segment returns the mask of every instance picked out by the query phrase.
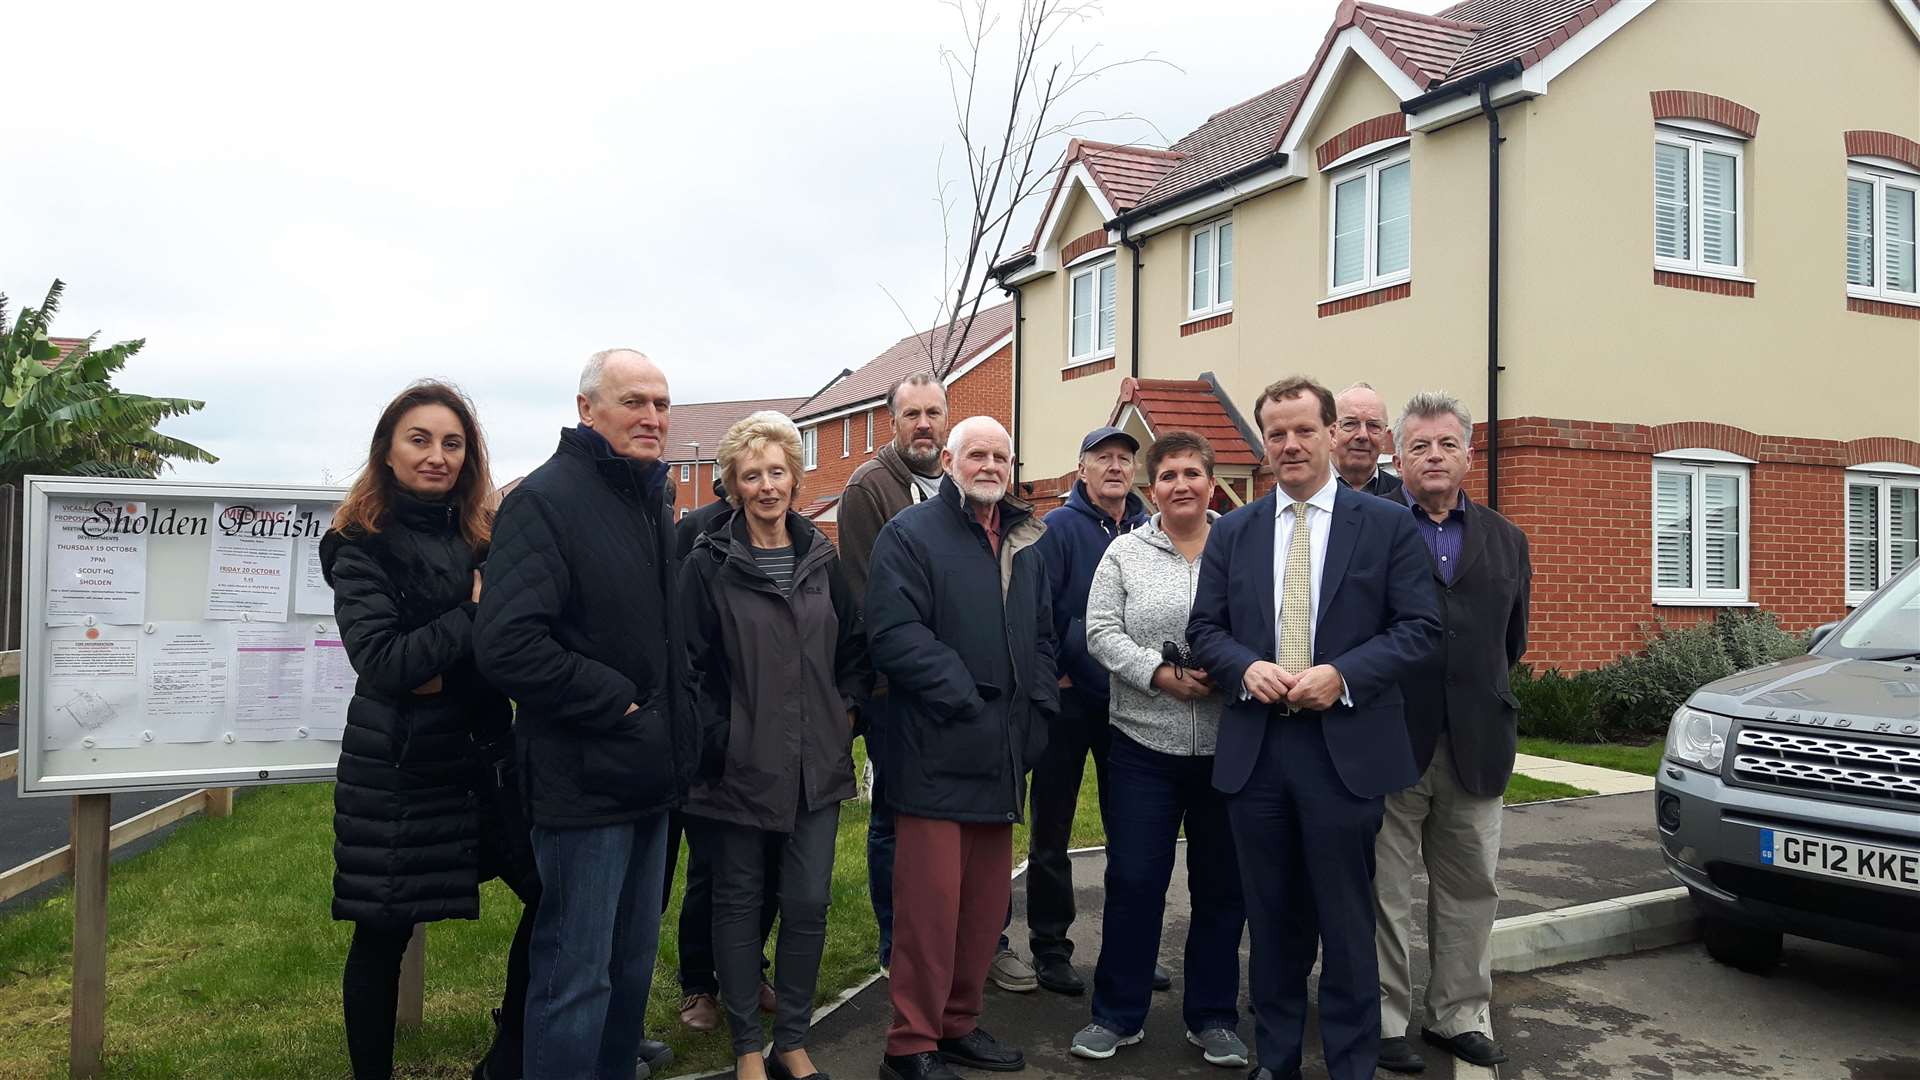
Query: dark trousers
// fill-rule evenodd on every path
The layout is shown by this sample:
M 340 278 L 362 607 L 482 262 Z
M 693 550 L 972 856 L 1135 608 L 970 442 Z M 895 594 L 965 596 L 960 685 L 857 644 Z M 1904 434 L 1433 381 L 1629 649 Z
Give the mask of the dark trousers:
M 686 885 L 677 929 L 678 949 L 678 977 L 684 995 L 719 995 L 721 988 L 715 956 L 714 921 L 713 823 L 684 816 L 683 827 L 688 850 Z M 778 892 L 781 881 L 781 853 L 777 834 L 771 834 L 771 840 L 762 847 L 762 873 L 767 896 Z M 772 928 L 776 907 L 763 904 L 758 937 L 763 946 Z M 767 965 L 762 954 L 762 970 Z
M 346 960 L 342 981 L 344 1018 L 350 1062 L 355 1080 L 385 1080 L 392 1075 L 396 1013 L 400 967 L 414 927 L 356 923 Z M 529 968 L 528 955 L 539 896 L 537 882 L 520 883 L 516 889 L 524 905 L 507 958 L 506 985 L 490 1060 L 498 1066 L 492 1076 L 519 1077 Z
M 1106 803 L 1107 860 L 1102 944 L 1094 978 L 1092 1020 L 1124 1036 L 1140 1031 L 1148 1013 L 1166 903 L 1180 830 L 1186 829 L 1188 882 L 1192 913 L 1184 953 L 1183 1017 L 1188 1031 L 1198 1033 L 1213 1027 L 1238 1027 L 1239 948 L 1246 921 L 1239 870 L 1225 796 L 1212 787 L 1213 756 L 1174 756 L 1148 749 L 1122 733 L 1114 733 L 1108 775 L 1125 796 Z
M 1036 962 L 1045 957 L 1071 958 L 1074 946 L 1068 935 L 1076 913 L 1068 849 L 1087 755 L 1092 753 L 1104 819 L 1110 732 L 1106 700 L 1089 698 L 1068 687 L 1061 691 L 1061 714 L 1049 725 L 1047 746 L 1030 779 L 1031 809 L 1030 854 L 1027 872 L 1027 913 L 1031 950 Z
M 793 833 L 776 833 L 717 821 L 703 823 L 701 841 L 711 849 L 713 908 L 712 934 L 721 988 L 736 1056 L 759 1052 L 762 1042 L 758 1005 L 766 925 L 777 911 L 781 921 L 773 976 L 777 1002 L 774 1030 L 775 1050 L 795 1050 L 805 1044 L 825 941 L 839 809 L 838 803 L 818 811 L 798 813 Z M 769 849 L 776 854 L 780 874 L 773 880 L 766 874 Z
M 1260 1064 L 1282 1078 L 1299 1072 L 1308 1005 L 1307 980 L 1319 945 L 1322 965 L 1317 994 L 1322 1041 L 1331 1080 L 1370 1080 L 1374 1076 L 1380 1040 L 1380 1003 L 1374 935 L 1373 880 L 1376 836 L 1382 821 L 1384 799 L 1355 797 L 1341 781 L 1325 745 L 1320 714 L 1304 713 L 1271 717 L 1251 776 L 1244 789 L 1228 798 L 1229 814 L 1238 851 L 1252 941 L 1250 995 L 1256 1018 L 1257 1051 Z
M 940 1039 L 966 1036 L 978 1026 L 985 984 L 1009 898 L 1012 855 L 1010 824 L 961 824 L 898 814 L 895 819 L 898 840 L 894 888 L 898 906 L 890 987 L 893 1016 L 884 1051 L 891 1056 L 934 1051 Z
M 878 728 L 884 721 L 885 698 L 876 698 L 869 702 L 870 724 L 866 738 L 868 760 L 874 765 L 874 779 L 867 830 L 867 863 L 870 898 L 879 938 L 879 961 L 882 967 L 890 967 L 893 939 L 893 886 L 895 851 L 895 821 L 893 812 L 885 800 L 885 778 L 880 766 L 881 757 L 877 742 Z

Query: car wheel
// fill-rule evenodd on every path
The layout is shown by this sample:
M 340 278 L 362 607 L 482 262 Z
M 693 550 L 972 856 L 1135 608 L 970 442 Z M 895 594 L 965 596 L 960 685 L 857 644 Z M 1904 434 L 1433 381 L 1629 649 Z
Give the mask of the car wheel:
M 1703 921 L 1703 938 L 1707 951 L 1715 960 L 1749 973 L 1766 974 L 1781 961 L 1784 937 L 1781 932 L 1757 928 L 1718 917 L 1705 917 Z

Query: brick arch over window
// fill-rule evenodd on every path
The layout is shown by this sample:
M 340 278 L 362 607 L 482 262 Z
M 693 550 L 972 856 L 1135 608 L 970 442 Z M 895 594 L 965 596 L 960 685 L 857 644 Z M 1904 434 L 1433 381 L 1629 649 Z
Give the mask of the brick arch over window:
M 1870 437 L 1848 441 L 1843 444 L 1844 462 L 1849 467 L 1866 463 L 1892 461 L 1920 468 L 1920 442 L 1893 437 Z
M 1683 449 L 1713 449 L 1735 454 L 1751 460 L 1759 460 L 1762 456 L 1762 438 L 1758 434 L 1728 425 L 1708 422 L 1691 421 L 1652 426 L 1651 431 L 1654 454 Z
M 1876 156 L 1899 161 L 1920 171 L 1920 142 L 1894 133 L 1871 130 L 1847 130 L 1844 134 L 1846 152 L 1849 157 Z
M 1675 90 L 1657 90 L 1650 93 L 1654 119 L 1691 119 L 1711 122 L 1731 129 L 1750 139 L 1756 135 L 1759 118 L 1757 112 L 1729 99 L 1697 91 Z
M 1316 168 L 1323 170 L 1332 162 L 1361 147 L 1407 135 L 1406 117 L 1403 112 L 1396 111 L 1359 122 L 1320 144 L 1315 150 Z

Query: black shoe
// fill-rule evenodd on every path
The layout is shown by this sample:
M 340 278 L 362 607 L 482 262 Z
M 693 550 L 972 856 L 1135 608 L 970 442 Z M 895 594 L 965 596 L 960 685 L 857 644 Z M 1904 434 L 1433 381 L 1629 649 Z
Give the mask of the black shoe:
M 1171 989 L 1172 982 L 1170 974 L 1164 966 L 1156 963 L 1154 967 L 1152 981 L 1152 989 L 1157 992 L 1164 992 Z
M 502 1010 L 497 1008 L 490 1011 L 495 1029 L 495 1036 L 487 1053 L 473 1069 L 472 1080 L 521 1080 L 523 1073 L 523 1046 L 517 1031 L 510 1034 L 502 1028 Z
M 1381 1041 L 1378 1062 L 1379 1067 L 1393 1072 L 1413 1074 L 1423 1072 L 1426 1067 L 1425 1059 L 1411 1046 L 1410 1041 L 1404 1037 L 1388 1037 Z
M 765 1059 L 765 1071 L 770 1080 L 831 1080 L 829 1074 L 818 1071 L 801 1076 L 797 1076 L 786 1066 L 776 1050 L 770 1050 Z
M 672 1048 L 665 1042 L 642 1038 L 637 1046 L 636 1080 L 646 1080 L 665 1077 L 667 1068 L 672 1064 L 674 1057 Z
M 1069 996 L 1078 996 L 1084 994 L 1086 987 L 1085 981 L 1068 958 L 1057 956 L 1035 956 L 1034 963 L 1038 983 L 1041 987 L 1052 992 Z
M 983 1029 L 977 1028 L 963 1037 L 940 1040 L 938 1044 L 940 1056 L 948 1063 L 982 1070 L 1008 1072 L 1023 1070 L 1025 1063 L 1022 1051 L 997 1040 Z
M 923 1052 L 910 1055 L 884 1055 L 879 1073 L 880 1080 L 962 1080 L 949 1066 L 939 1052 Z
M 1447 1050 L 1456 1057 L 1471 1064 L 1483 1067 L 1491 1067 L 1509 1060 L 1508 1055 L 1485 1033 L 1474 1031 L 1465 1032 L 1450 1037 L 1442 1036 L 1429 1029 L 1423 1029 L 1421 1034 L 1425 1041 Z

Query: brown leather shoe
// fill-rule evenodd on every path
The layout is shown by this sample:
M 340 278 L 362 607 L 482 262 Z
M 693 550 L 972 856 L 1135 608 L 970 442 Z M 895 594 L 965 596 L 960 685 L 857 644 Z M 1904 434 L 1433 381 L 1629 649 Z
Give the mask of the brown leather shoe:
M 777 995 L 775 989 L 764 979 L 760 982 L 758 994 L 758 1007 L 762 1013 L 771 1015 L 777 1011 Z
M 720 1008 L 714 995 L 705 993 L 688 994 L 683 1000 L 680 1011 L 680 1022 L 690 1030 L 698 1032 L 709 1032 L 717 1030 L 720 1024 Z

